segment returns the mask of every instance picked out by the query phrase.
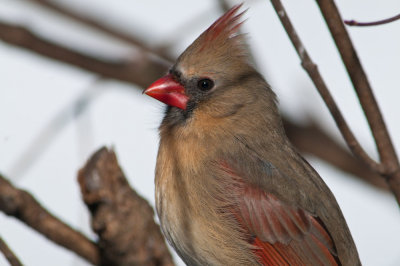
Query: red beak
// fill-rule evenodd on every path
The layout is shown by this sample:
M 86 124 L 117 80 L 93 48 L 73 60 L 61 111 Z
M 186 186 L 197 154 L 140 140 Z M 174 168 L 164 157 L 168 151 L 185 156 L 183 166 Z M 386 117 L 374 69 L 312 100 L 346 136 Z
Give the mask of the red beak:
M 181 84 L 174 80 L 171 74 L 169 74 L 159 79 L 149 86 L 143 93 L 144 93 L 168 105 L 177 107 L 181 109 L 186 109 L 187 102 L 189 97 L 185 94 L 185 89 Z

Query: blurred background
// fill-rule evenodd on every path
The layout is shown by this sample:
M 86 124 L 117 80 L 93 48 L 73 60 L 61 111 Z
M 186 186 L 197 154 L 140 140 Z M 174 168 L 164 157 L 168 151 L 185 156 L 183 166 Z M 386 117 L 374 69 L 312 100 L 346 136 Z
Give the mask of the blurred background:
M 149 83 L 148 77 L 161 75 L 163 70 L 146 69 L 143 62 L 155 62 L 161 66 L 177 56 L 204 30 L 222 14 L 221 1 L 149 0 L 145 1 L 65 0 L 0 0 L 0 172 L 18 187 L 28 190 L 51 212 L 95 240 L 89 226 L 89 215 L 82 201 L 76 175 L 92 152 L 104 145 L 114 147 L 120 163 L 132 186 L 154 206 L 154 172 L 158 143 L 157 129 L 163 114 L 164 105 L 140 93 L 143 87 Z M 323 129 L 327 135 L 345 147 L 341 137 L 330 115 L 300 63 L 269 1 L 243 1 L 247 20 L 242 29 L 247 33 L 249 45 L 259 71 L 264 75 L 278 95 L 281 111 L 287 119 L 299 125 L 314 124 Z M 334 193 L 343 211 L 359 251 L 363 265 L 400 265 L 400 217 L 398 207 L 391 194 L 368 184 L 314 155 L 306 154 L 307 158 L 320 174 Z M 350 82 L 314 0 L 292 1 L 285 0 L 284 4 L 293 23 L 312 58 L 316 63 L 351 127 L 368 153 L 377 158 L 370 132 Z M 400 151 L 399 99 L 400 95 L 400 20 L 387 25 L 363 28 L 352 27 L 348 29 L 376 95 L 397 151 Z M 15 219 L 0 213 L 0 234 L 25 265 L 89 265 L 74 254 L 54 244 Z M 400 12 L 399 0 L 336 0 L 343 18 L 371 21 L 387 18 Z M 52 48 L 29 45 L 23 48 L 6 40 L 19 25 L 41 39 L 118 67 L 123 66 L 120 71 L 109 72 L 105 67 L 91 69 L 79 61 L 74 57 L 56 53 L 49 58 Z M 132 77 L 121 74 L 126 66 L 132 68 Z M 24 38 L 15 34 L 11 39 L 23 44 Z M 0 254 L 0 265 L 8 264 Z M 226 1 L 231 6 L 239 1 Z M 176 258 L 178 265 L 184 264 Z

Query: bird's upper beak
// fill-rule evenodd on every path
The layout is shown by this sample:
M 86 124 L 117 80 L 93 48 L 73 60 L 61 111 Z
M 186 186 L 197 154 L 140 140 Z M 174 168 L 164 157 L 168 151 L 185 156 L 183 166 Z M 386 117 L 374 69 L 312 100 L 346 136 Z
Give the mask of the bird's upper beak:
M 143 93 L 144 93 L 168 105 L 177 107 L 181 109 L 186 109 L 187 102 L 189 97 L 185 94 L 185 88 L 178 82 L 174 80 L 171 74 L 169 74 L 165 76 L 152 83 Z

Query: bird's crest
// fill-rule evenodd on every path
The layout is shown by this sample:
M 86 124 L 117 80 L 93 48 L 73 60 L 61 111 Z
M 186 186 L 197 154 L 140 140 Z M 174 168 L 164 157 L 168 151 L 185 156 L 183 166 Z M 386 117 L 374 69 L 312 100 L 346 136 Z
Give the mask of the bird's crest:
M 187 74 L 197 74 L 203 71 L 214 72 L 218 69 L 224 69 L 224 65 L 229 63 L 232 72 L 235 68 L 236 65 L 238 71 L 243 66 L 243 62 L 248 62 L 249 60 L 247 48 L 243 37 L 244 35 L 239 33 L 239 29 L 243 22 L 241 18 L 246 11 L 238 12 L 242 5 L 243 4 L 238 4 L 230 9 L 218 19 L 193 42 L 182 54 L 178 60 L 181 69 L 185 69 Z
M 203 44 L 211 43 L 218 41 L 223 41 L 229 39 L 238 35 L 238 31 L 240 27 L 244 21 L 239 20 L 246 11 L 240 12 L 242 13 L 237 14 L 238 10 L 241 8 L 242 4 L 238 5 L 234 6 L 230 9 L 222 16 L 213 23 L 202 35 L 203 40 Z

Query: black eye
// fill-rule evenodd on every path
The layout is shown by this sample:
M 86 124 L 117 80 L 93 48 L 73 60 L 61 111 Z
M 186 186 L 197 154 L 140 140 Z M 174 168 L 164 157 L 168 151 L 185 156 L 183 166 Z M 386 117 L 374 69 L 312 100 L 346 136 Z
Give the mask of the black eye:
M 207 78 L 203 79 L 202 79 L 198 81 L 198 88 L 204 91 L 207 91 L 213 88 L 214 84 L 215 83 L 211 80 Z

